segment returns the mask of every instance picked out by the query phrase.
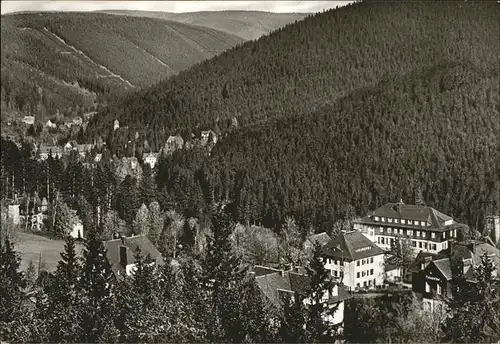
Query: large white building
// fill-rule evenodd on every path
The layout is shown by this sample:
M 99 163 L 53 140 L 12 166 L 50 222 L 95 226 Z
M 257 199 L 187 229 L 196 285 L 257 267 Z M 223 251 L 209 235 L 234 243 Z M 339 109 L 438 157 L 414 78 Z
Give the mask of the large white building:
M 423 251 L 435 253 L 448 248 L 449 240 L 457 238 L 457 228 L 464 225 L 456 223 L 453 218 L 438 211 L 431 207 L 415 205 L 410 205 L 400 202 L 398 203 L 389 203 L 377 209 L 372 213 L 365 217 L 354 221 L 354 229 L 358 230 L 366 237 L 383 249 L 389 249 L 392 242 L 401 237 L 411 240 L 413 248 L 417 251 Z
M 325 268 L 330 271 L 331 275 L 338 280 L 342 281 L 343 285 L 351 290 L 355 290 L 361 288 L 373 288 L 378 285 L 383 285 L 384 277 L 384 251 L 367 238 L 360 232 L 356 230 L 352 230 L 343 232 L 329 241 L 322 249 L 322 254 L 325 261 Z

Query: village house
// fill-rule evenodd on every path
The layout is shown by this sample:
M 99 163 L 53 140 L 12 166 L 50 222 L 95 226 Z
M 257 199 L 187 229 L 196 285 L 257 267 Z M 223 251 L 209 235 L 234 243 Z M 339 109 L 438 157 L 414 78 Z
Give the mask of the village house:
M 102 158 L 102 153 L 96 153 L 96 154 L 94 158 L 94 162 L 100 162 Z
M 436 254 L 422 251 L 417 256 L 410 270 L 412 271 L 412 290 L 422 301 L 425 310 L 433 311 L 440 307 L 444 306 L 446 300 L 452 298 L 452 292 L 453 274 L 452 261 L 461 261 L 463 264 L 463 274 L 469 281 L 474 282 L 474 269 L 481 265 L 483 255 L 486 254 L 495 267 L 494 276 L 498 276 L 498 270 L 500 267 L 500 250 L 488 243 L 476 240 L 469 240 L 457 243 L 450 243 L 449 248 Z
M 49 119 L 46 123 L 45 126 L 49 128 L 56 128 L 57 126 L 57 124 L 53 122 Z
M 254 274 L 256 283 L 263 295 L 270 303 L 274 307 L 280 312 L 283 308 L 283 301 L 286 296 L 295 297 L 296 295 L 301 298 L 304 304 L 310 304 L 311 300 L 307 298 L 308 290 L 310 283 L 310 277 L 298 271 L 286 271 L 263 266 L 254 266 L 252 273 Z M 344 317 L 344 301 L 351 296 L 342 286 L 335 284 L 332 290 L 326 291 L 321 300 L 330 307 L 338 306 L 333 315 L 326 319 L 331 325 L 342 325 Z
M 338 235 L 330 240 L 322 249 L 322 253 L 326 269 L 330 271 L 332 276 L 343 283 L 349 290 L 357 290 L 361 288 L 372 288 L 383 285 L 384 281 L 384 257 L 385 251 L 380 248 L 358 231 L 354 230 L 343 231 Z
M 209 131 L 202 131 L 201 134 L 200 144 L 203 146 L 205 146 L 210 143 L 211 144 L 214 145 L 217 143 L 217 138 L 216 133 L 211 130 L 207 130 Z M 210 142 L 209 141 L 210 138 Z
M 40 161 L 46 160 L 50 156 L 55 159 L 57 158 L 61 158 L 63 155 L 64 151 L 62 147 L 53 145 L 52 146 L 40 145 L 38 151 L 38 153 Z
M 35 117 L 33 116 L 24 116 L 22 120 L 22 122 L 28 125 L 34 125 L 35 121 Z
M 91 144 L 76 144 L 76 146 L 75 147 L 81 157 L 85 157 L 86 155 L 90 153 L 93 148 L 93 145 Z
M 144 152 L 143 157 L 144 164 L 149 164 L 151 167 L 151 169 L 154 169 L 155 166 L 159 156 L 159 153 L 145 153 Z
M 75 222 L 74 220 L 71 226 L 71 232 L 68 234 L 75 239 L 83 239 L 84 231 L 83 225 L 81 221 L 78 218 Z
M 329 242 L 331 238 L 330 237 L 326 232 L 321 232 L 323 233 L 314 234 L 307 237 L 303 245 L 304 252 L 309 255 L 313 254 L 314 247 L 317 243 L 321 246 L 325 245 Z
M 11 220 L 13 225 L 18 225 L 20 222 L 20 205 L 18 201 L 16 200 L 8 199 L 10 200 L 6 200 L 6 206 L 5 219 Z
M 371 214 L 363 218 L 354 221 L 354 229 L 358 230 L 369 239 L 384 249 L 389 249 L 392 242 L 400 237 L 406 238 L 410 240 L 414 249 L 418 251 L 422 250 L 436 253 L 448 247 L 450 239 L 457 239 L 457 228 L 465 225 L 456 223 L 451 217 L 440 212 L 431 207 L 415 205 L 407 205 L 401 201 L 397 203 L 389 203 L 377 209 Z
M 122 236 L 112 240 L 104 241 L 103 243 L 107 251 L 106 253 L 106 257 L 112 269 L 114 275 L 117 280 L 121 280 L 127 276 L 133 275 L 136 265 L 135 256 L 137 248 L 140 249 L 142 257 L 150 256 L 151 261 L 147 262 L 156 266 L 160 266 L 164 264 L 164 260 L 161 254 L 149 239 L 144 235 L 138 235 L 129 237 Z
M 117 119 L 115 120 L 114 121 L 113 130 L 115 131 L 120 127 L 119 122 Z
M 163 148 L 163 153 L 167 155 L 171 154 L 175 151 L 183 148 L 184 146 L 184 141 L 182 137 L 180 136 L 169 136 Z

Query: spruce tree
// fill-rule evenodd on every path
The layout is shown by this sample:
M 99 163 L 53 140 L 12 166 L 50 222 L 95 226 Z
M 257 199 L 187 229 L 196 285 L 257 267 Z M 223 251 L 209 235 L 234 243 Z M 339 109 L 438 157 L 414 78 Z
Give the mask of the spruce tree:
M 45 328 L 48 341 L 71 342 L 77 341 L 81 335 L 81 330 L 78 317 L 80 308 L 80 298 L 81 286 L 79 282 L 81 270 L 81 265 L 76 253 L 74 239 L 68 235 L 66 240 L 65 251 L 61 254 L 61 258 L 51 283 L 45 288 L 47 297 L 45 313 L 46 321 Z
M 333 291 L 335 287 L 335 283 L 331 278 L 330 273 L 325 269 L 323 259 L 321 254 L 322 248 L 319 243 L 315 243 L 313 255 L 308 268 L 308 274 L 310 278 L 310 284 L 307 296 L 311 303 L 307 304 L 308 314 L 306 326 L 309 337 L 309 341 L 313 342 L 324 341 L 334 341 L 335 332 L 328 319 L 333 316 L 335 312 L 338 308 L 338 304 L 330 304 L 325 300 L 325 296 L 329 299 L 330 295 Z
M 14 341 L 19 340 L 26 316 L 25 303 L 26 298 L 23 290 L 26 286 L 25 278 L 23 273 L 19 271 L 21 259 L 14 248 L 14 244 L 10 241 L 9 237 L 5 237 L 0 242 L 0 334 L 0 339 L 8 341 Z
M 292 295 L 288 295 L 283 298 L 283 316 L 280 323 L 279 334 L 282 342 L 287 343 L 299 343 L 306 342 L 309 337 L 306 331 L 306 327 L 307 311 L 303 303 L 302 297 L 297 292 Z
M 106 251 L 94 228 L 87 232 L 83 254 L 82 274 L 80 281 L 80 292 L 81 304 L 79 317 L 82 334 L 78 341 L 87 342 L 112 341 L 116 335 L 113 324 L 114 311 L 113 294 L 114 281 L 110 265 L 106 257 Z
M 239 300 L 236 300 L 235 295 L 238 285 L 242 280 L 246 272 L 241 266 L 239 257 L 234 254 L 230 237 L 234 230 L 235 225 L 225 210 L 223 205 L 217 205 L 211 220 L 212 224 L 212 236 L 207 239 L 207 251 L 205 259 L 203 263 L 204 275 L 203 279 L 207 301 L 210 305 L 210 314 L 207 318 L 208 322 L 207 329 L 207 340 L 212 341 L 229 340 L 230 329 L 231 325 L 231 318 Z

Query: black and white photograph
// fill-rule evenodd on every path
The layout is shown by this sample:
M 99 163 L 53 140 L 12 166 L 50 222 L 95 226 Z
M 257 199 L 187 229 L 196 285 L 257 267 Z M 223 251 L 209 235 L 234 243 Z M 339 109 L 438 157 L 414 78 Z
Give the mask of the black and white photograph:
M 500 1 L 474 0 L 237 1 L 49 0 L 1 1 L 0 286 L 0 344 L 23 343 L 391 343 L 500 343 Z

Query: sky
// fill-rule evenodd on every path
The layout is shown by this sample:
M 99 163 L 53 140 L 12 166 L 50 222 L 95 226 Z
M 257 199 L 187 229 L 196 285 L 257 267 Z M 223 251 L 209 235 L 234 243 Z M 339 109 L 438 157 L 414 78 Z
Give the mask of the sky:
M 1 14 L 22 11 L 89 11 L 114 9 L 133 10 L 156 11 L 173 12 L 177 13 L 182 12 L 205 11 L 236 10 L 254 10 L 274 12 L 319 12 L 323 10 L 345 5 L 351 1 L 191 1 L 144 1 L 140 0 L 130 1 L 79 1 L 57 0 L 47 1 L 40 0 L 36 1 L 1 1 Z

